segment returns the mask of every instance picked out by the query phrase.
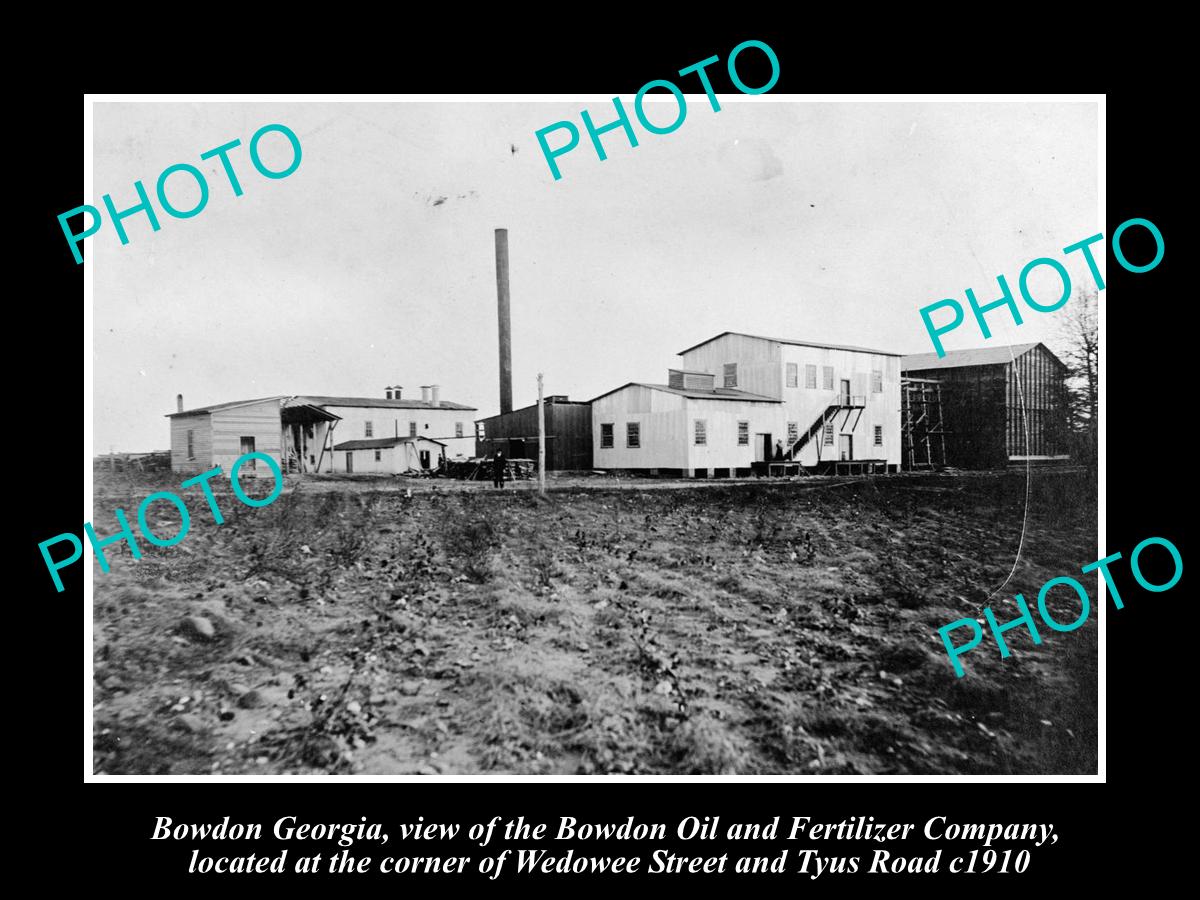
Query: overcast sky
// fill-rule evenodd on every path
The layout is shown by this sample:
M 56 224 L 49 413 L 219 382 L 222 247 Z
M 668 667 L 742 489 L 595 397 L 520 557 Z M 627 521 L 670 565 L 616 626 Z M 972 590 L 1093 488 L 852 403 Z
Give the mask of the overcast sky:
M 586 400 L 631 380 L 662 382 L 678 351 L 726 330 L 913 352 L 932 350 L 918 308 L 973 287 L 981 302 L 1001 296 L 994 276 L 1005 273 L 1015 293 L 1022 265 L 1102 230 L 1097 214 L 1096 104 L 821 104 L 723 101 L 716 114 L 702 95 L 689 98 L 688 117 L 676 132 L 656 137 L 638 128 L 639 147 L 630 148 L 619 130 L 603 136 L 609 159 L 599 162 L 584 133 L 580 146 L 558 160 L 564 178 L 554 182 L 534 136 L 538 129 L 589 108 L 597 125 L 610 120 L 611 103 L 96 103 L 94 121 L 94 206 L 109 192 L 119 210 L 137 203 L 132 183 L 140 178 L 152 196 L 159 172 L 177 162 L 193 163 L 207 175 L 211 192 L 207 207 L 192 219 L 172 219 L 159 210 L 161 230 L 153 233 L 143 214 L 125 220 L 131 243 L 121 247 L 110 222 L 86 246 L 95 281 L 94 450 L 168 449 L 168 419 L 181 392 L 187 407 L 280 394 L 377 395 L 396 382 L 417 398 L 422 384 L 439 383 L 442 398 L 476 406 L 481 417 L 498 411 L 497 332 L 493 229 L 506 226 L 510 233 L 515 406 L 535 401 L 537 372 L 545 371 L 547 392 Z M 247 144 L 259 126 L 279 122 L 300 137 L 304 159 L 291 177 L 269 181 L 250 165 Z M 1026 323 L 1017 328 L 1001 310 L 990 315 L 995 343 L 1053 342 L 1060 317 L 1022 309 Z M 201 153 L 236 138 L 243 144 L 230 154 L 245 194 L 234 197 L 218 160 L 200 162 Z M 266 164 L 281 169 L 290 158 L 285 139 L 272 134 L 261 144 Z M 970 320 L 944 340 L 950 350 L 985 344 Z M 168 197 L 185 210 L 196 196 L 186 175 L 173 175 Z M 1092 283 L 1081 259 L 1065 261 L 1076 283 Z M 1057 284 L 1034 281 L 1035 297 L 1055 298 Z M 653 122 L 671 121 L 672 102 L 649 113 Z

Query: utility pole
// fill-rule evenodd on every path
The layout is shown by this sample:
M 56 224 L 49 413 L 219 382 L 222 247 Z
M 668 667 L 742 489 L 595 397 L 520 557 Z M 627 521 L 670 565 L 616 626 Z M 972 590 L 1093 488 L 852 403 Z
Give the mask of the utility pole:
M 540 372 L 537 377 L 538 385 L 538 467 L 539 489 L 540 495 L 545 496 L 546 489 L 545 470 L 545 418 L 543 392 L 543 376 Z

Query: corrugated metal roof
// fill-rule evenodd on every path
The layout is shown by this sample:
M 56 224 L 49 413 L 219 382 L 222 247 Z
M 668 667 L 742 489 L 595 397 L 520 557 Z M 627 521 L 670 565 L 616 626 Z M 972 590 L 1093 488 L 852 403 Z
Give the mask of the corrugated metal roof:
M 707 391 L 699 389 L 675 388 L 668 385 L 646 383 L 630 382 L 603 394 L 588 402 L 593 402 L 627 388 L 636 386 L 669 393 L 693 399 L 781 403 L 782 400 L 733 389 L 726 389 L 720 388 Z
M 207 406 L 169 414 L 165 417 L 184 416 L 202 414 L 208 414 L 238 407 L 256 404 L 268 401 L 280 401 L 286 398 L 282 395 L 251 400 L 235 401 Z
M 901 371 L 920 371 L 930 369 L 941 369 L 972 366 L 1006 364 L 1038 346 L 1038 342 L 1021 344 L 992 346 L 953 351 L 949 351 L 940 359 L 936 353 L 927 353 L 904 356 L 901 361 Z
M 333 450 L 337 451 L 346 450 L 375 449 L 388 448 L 403 444 L 410 443 L 426 442 L 445 447 L 444 443 L 430 438 L 405 436 L 399 437 L 372 439 L 358 439 L 343 442 L 334 446 Z
M 320 406 L 333 406 L 407 409 L 417 408 L 424 409 L 442 408 L 443 409 L 473 411 L 477 408 L 448 401 L 442 400 L 436 408 L 432 403 L 420 400 L 349 397 L 339 397 L 308 395 L 302 395 L 295 398 L 297 402 L 308 403 Z
M 690 351 L 727 335 L 735 335 L 755 339 L 790 345 L 803 346 L 825 349 L 841 350 L 891 356 L 903 356 L 896 352 L 854 346 L 833 344 L 802 340 L 773 337 L 726 331 L 679 352 L 677 355 L 682 355 Z

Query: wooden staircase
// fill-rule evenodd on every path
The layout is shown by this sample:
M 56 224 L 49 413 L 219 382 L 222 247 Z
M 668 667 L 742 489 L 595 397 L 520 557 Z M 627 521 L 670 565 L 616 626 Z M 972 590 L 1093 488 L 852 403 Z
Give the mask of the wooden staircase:
M 794 460 L 801 450 L 831 421 L 843 410 L 847 411 L 847 419 L 851 410 L 862 410 L 865 406 L 865 396 L 851 395 L 842 395 L 824 409 L 807 431 L 800 435 L 787 451 L 785 455 L 786 460 Z

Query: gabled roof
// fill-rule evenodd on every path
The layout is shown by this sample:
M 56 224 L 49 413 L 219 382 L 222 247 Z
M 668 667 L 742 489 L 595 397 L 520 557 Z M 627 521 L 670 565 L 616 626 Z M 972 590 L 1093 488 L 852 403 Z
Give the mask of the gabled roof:
M 692 399 L 778 403 L 784 402 L 778 399 L 733 389 L 720 388 L 711 390 L 688 388 L 676 388 L 660 384 L 631 382 L 596 397 L 589 401 L 593 403 L 602 398 L 630 387 L 640 387 L 669 393 Z
M 302 395 L 294 399 L 300 402 L 321 406 L 405 409 L 441 409 L 473 411 L 477 408 L 443 400 L 436 406 L 423 400 L 349 397 L 340 397 L 309 395 Z
M 347 441 L 337 444 L 332 448 L 336 451 L 368 449 L 377 449 L 388 448 L 409 443 L 426 442 L 445 447 L 445 443 L 429 438 L 404 436 L 406 437 L 398 437 L 371 439 L 359 439 Z
M 754 335 L 738 332 L 726 331 L 679 352 L 677 355 L 682 355 L 706 344 L 728 335 L 733 335 L 777 343 L 799 346 L 849 351 L 891 356 L 903 356 L 896 352 L 845 345 L 841 345 L 783 338 Z
M 1002 365 L 1013 361 L 1036 347 L 1041 347 L 1057 362 L 1062 363 L 1045 345 L 1039 342 L 1008 345 L 1001 345 L 953 351 L 948 351 L 944 356 L 939 358 L 936 353 L 927 353 L 904 356 L 901 361 L 901 372 L 988 365 Z
M 281 401 L 287 398 L 282 395 L 271 397 L 215 404 L 209 406 L 191 409 L 169 414 L 165 417 L 185 416 L 201 414 L 209 414 L 239 407 L 257 404 L 269 401 Z

